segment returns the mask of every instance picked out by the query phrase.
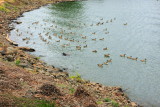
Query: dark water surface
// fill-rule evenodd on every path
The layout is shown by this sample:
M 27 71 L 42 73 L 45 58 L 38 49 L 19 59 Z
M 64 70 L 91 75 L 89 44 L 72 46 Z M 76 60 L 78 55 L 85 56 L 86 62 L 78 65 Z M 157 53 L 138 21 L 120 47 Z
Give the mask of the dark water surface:
M 59 67 L 65 67 L 70 69 L 69 72 L 72 73 L 78 72 L 84 78 L 107 85 L 114 86 L 120 86 L 124 89 L 127 89 L 126 92 L 131 99 L 147 107 L 155 106 L 160 107 L 160 2 L 155 0 L 90 0 L 86 1 L 66 2 L 46 6 L 30 12 L 24 13 L 24 17 L 17 19 L 23 23 L 15 26 L 16 29 L 11 32 L 11 39 L 17 42 L 21 46 L 28 46 L 36 49 L 36 52 L 31 54 L 43 56 L 41 59 L 52 65 Z M 118 56 L 125 53 L 129 56 L 138 57 L 138 61 L 136 61 Z M 107 65 L 103 65 L 103 68 L 98 67 L 97 64 L 100 64 L 112 58 L 112 62 Z M 111 58 L 106 58 L 103 55 L 109 53 Z M 139 60 L 147 58 L 147 63 L 144 63 Z M 71 56 L 62 56 L 63 51 Z M 77 50 L 75 46 L 82 46 L 81 50 Z M 92 50 L 97 50 L 97 53 L 93 53 Z M 103 50 L 106 46 L 109 50 Z M 22 40 L 27 37 L 28 40 Z M 96 38 L 96 41 L 91 40 Z M 98 40 L 103 38 L 105 40 Z

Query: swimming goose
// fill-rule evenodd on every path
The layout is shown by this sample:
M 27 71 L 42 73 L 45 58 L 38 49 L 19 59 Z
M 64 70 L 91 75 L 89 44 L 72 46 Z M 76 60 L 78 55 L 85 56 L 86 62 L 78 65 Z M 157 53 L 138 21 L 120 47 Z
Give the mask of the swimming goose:
M 110 57 L 110 54 L 104 54 L 104 57 Z
M 55 41 L 58 42 L 60 42 L 60 40 Z
M 103 48 L 103 50 L 108 50 L 107 46 L 106 48 Z
M 112 62 L 112 59 L 108 60 L 106 61 L 108 62 Z
M 96 64 L 100 67 L 103 67 L 103 64 Z
M 86 36 L 85 36 L 83 37 L 82 38 L 82 39 L 86 39 Z
M 104 62 L 103 64 L 108 65 L 108 62 Z
M 131 56 L 126 57 L 129 59 L 130 59 L 133 57 Z
M 91 51 L 97 53 L 97 50 L 96 50 Z
M 146 62 L 147 61 L 146 57 L 144 60 L 139 60 L 142 62 Z
M 102 39 L 98 39 L 100 40 L 104 40 L 104 38 L 100 38 Z
M 133 60 L 136 60 L 137 62 L 138 57 L 134 58 L 130 58 Z
M 127 25 L 127 23 L 123 24 L 126 25 Z
M 95 39 L 91 39 L 94 41 L 96 41 L 96 37 Z
M 85 48 L 87 48 L 87 45 L 84 45 L 86 46 L 82 46 Z
M 124 54 L 120 55 L 120 57 L 125 57 L 126 55 L 127 54 Z

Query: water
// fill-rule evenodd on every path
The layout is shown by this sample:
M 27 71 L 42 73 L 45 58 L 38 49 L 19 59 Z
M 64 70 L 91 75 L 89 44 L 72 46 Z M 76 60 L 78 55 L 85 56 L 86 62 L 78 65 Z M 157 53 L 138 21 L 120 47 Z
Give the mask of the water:
M 149 107 L 153 106 L 158 107 L 160 104 L 160 66 L 160 10 L 160 2 L 155 0 L 88 0 L 90 1 L 85 1 L 67 2 L 50 5 L 41 8 L 30 12 L 24 13 L 24 17 L 19 18 L 17 19 L 23 23 L 19 25 L 15 25 L 15 30 L 11 31 L 11 39 L 17 42 L 21 46 L 26 46 L 31 47 L 36 49 L 36 52 L 31 53 L 38 56 L 44 56 L 40 58 L 53 66 L 54 65 L 57 67 L 65 67 L 70 69 L 69 72 L 72 73 L 78 72 L 83 78 L 88 79 L 92 81 L 99 82 L 106 85 L 115 86 L 120 86 L 124 89 L 127 89 L 126 92 L 131 99 L 135 101 L 144 106 Z M 129 60 L 129 59 L 118 56 L 125 53 L 129 56 L 138 57 L 138 61 Z M 104 65 L 102 69 L 96 65 L 104 62 L 109 59 L 112 59 L 112 63 L 109 63 L 109 65 Z M 143 58 L 147 58 L 147 63 L 140 62 L 140 59 L 145 59 Z M 111 55 L 110 58 L 104 58 L 104 54 L 109 54 Z M 75 46 L 80 46 L 83 48 L 81 50 L 77 50 Z M 63 51 L 64 52 L 70 55 L 68 56 L 62 56 Z M 29 40 L 21 40 L 26 37 L 31 39 Z M 100 25 L 96 25 L 98 22 L 105 23 Z M 93 53 L 92 50 L 97 50 L 97 53 Z M 106 46 L 109 50 L 103 50 Z M 61 34 L 63 39 L 58 38 Z M 87 49 L 82 47 L 87 45 Z M 82 38 L 82 34 L 84 38 L 86 35 L 86 39 Z M 74 39 L 74 42 L 68 41 Z M 20 29 L 17 33 L 16 29 Z M 97 41 L 93 41 L 94 37 Z M 95 32 L 97 34 L 91 34 Z M 104 40 L 98 40 L 104 38 Z M 59 40 L 61 42 L 55 42 Z M 127 25 L 123 24 L 127 23 Z M 68 40 L 64 40 L 68 38 Z

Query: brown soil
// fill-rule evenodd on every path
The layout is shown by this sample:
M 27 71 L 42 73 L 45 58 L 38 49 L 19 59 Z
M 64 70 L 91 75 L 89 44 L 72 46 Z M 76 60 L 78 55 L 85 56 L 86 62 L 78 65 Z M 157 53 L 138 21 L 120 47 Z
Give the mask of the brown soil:
M 23 12 L 32 10 L 46 4 L 51 3 L 55 3 L 56 0 L 28 0 L 30 1 L 22 0 L 16 0 L 12 3 L 6 2 L 12 6 L 4 7 L 8 10 L 4 11 L 0 10 L 0 106 L 3 107 L 19 106 L 20 107 L 29 100 L 19 100 L 21 101 L 15 99 L 20 98 L 25 98 L 33 100 L 31 101 L 39 100 L 43 100 L 51 102 L 54 101 L 56 104 L 56 106 L 65 107 L 118 107 L 115 105 L 122 106 L 128 106 L 128 107 L 132 106 L 134 107 L 139 106 L 135 103 L 130 101 L 124 93 L 120 87 L 112 87 L 104 86 L 98 83 L 94 83 L 89 81 L 86 81 L 80 78 L 70 78 L 67 72 L 63 72 L 63 70 L 53 67 L 55 66 L 50 66 L 45 63 L 41 61 L 36 57 L 28 54 L 16 47 L 11 45 L 6 39 L 7 33 L 14 28 L 8 27 L 12 20 L 22 15 Z M 106 101 L 105 98 L 110 99 L 110 101 Z M 59 1 L 66 1 L 64 0 L 57 0 Z

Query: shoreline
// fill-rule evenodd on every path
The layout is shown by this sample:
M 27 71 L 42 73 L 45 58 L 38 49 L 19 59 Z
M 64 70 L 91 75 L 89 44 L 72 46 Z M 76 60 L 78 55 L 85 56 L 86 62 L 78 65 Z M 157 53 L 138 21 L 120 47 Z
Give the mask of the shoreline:
M 130 101 L 123 91 L 120 87 L 111 87 L 105 86 L 101 84 L 88 81 L 84 80 L 78 75 L 70 77 L 68 73 L 67 72 L 63 72 L 63 69 L 55 68 L 54 66 L 50 66 L 46 64 L 46 63 L 39 60 L 38 57 L 29 54 L 15 46 L 11 45 L 6 39 L 7 35 L 9 32 L 15 28 L 9 26 L 11 23 L 19 17 L 21 17 L 24 12 L 28 12 L 46 5 L 56 3 L 62 2 L 73 1 L 74 0 L 68 0 L 46 1 L 38 4 L 38 2 L 42 2 L 40 1 L 35 1 L 37 0 L 31 2 L 34 4 L 29 4 L 26 6 L 16 5 L 13 3 L 10 4 L 19 8 L 18 12 L 17 10 L 11 12 L 7 12 L 10 8 L 14 8 L 12 6 L 8 8 L 5 12 L 0 10 L 0 46 L 0 74 L 7 75 L 5 76 L 9 79 L 13 79 L 18 85 L 20 81 L 21 82 L 26 82 L 30 81 L 32 83 L 32 79 L 38 83 L 40 84 L 36 84 L 30 85 L 34 87 L 32 91 L 32 93 L 30 93 L 29 98 L 42 99 L 49 101 L 53 101 L 50 99 L 53 99 L 53 95 L 55 95 L 58 100 L 54 100 L 58 106 L 63 106 L 67 104 L 67 105 L 72 107 L 73 106 L 78 105 L 86 107 L 102 107 L 118 105 L 118 107 L 124 106 L 128 106 L 137 107 L 138 105 L 134 102 Z M 17 97 L 21 97 L 25 96 L 26 98 L 26 94 L 29 90 L 29 83 L 26 84 L 28 85 L 20 86 L 15 86 L 15 84 L 8 84 L 12 87 L 20 87 L 20 89 L 15 89 L 9 88 L 8 90 L 9 85 L 6 89 L 4 88 L 3 87 L 0 91 L 0 98 L 6 99 L 6 97 L 2 98 L 4 97 L 1 96 L 9 92 L 12 95 Z M 8 77 L 12 75 L 9 74 L 15 75 L 18 74 L 22 74 L 18 76 L 17 75 L 18 80 L 14 78 Z M 31 80 L 27 80 L 25 76 L 23 77 L 24 73 Z M 33 79 L 38 76 L 42 78 L 35 80 Z M 0 105 L 5 102 L 7 101 L 2 102 L 0 100 Z M 17 92 L 21 89 L 21 93 Z M 15 71 L 15 74 L 12 72 L 9 71 Z M 55 93 L 49 91 L 54 91 L 53 90 L 57 93 Z M 60 83 L 64 85 L 65 86 L 61 86 Z M 52 90 L 48 90 L 48 86 L 50 89 Z M 55 85 L 51 84 L 54 82 Z M 0 88 L 5 85 L 0 86 Z M 10 98 L 8 98 L 12 100 L 14 99 Z M 62 90 L 62 89 L 66 91 L 62 91 Z M 42 79 L 45 78 L 44 80 Z M 23 88 L 25 87 L 26 89 Z M 66 99 L 65 101 L 63 100 Z

